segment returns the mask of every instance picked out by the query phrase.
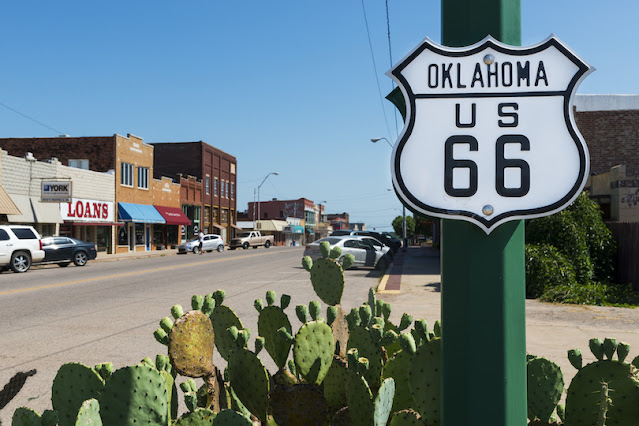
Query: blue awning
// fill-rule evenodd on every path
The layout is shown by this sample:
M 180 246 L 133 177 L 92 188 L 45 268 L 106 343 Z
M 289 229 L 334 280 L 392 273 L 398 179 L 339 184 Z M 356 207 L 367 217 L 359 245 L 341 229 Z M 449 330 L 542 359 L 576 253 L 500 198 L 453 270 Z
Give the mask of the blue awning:
M 302 226 L 298 225 L 288 225 L 290 226 L 286 226 L 282 232 L 284 233 L 288 233 L 301 234 L 304 232 L 304 228 Z
M 162 224 L 166 223 L 165 219 L 160 214 L 153 205 L 146 205 L 118 202 L 118 219 L 121 221 L 139 223 L 151 223 Z

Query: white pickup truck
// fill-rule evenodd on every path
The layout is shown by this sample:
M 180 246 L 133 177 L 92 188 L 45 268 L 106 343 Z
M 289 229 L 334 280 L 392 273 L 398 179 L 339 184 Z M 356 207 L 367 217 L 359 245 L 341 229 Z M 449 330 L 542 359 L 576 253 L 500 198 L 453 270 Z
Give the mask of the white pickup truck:
M 272 235 L 263 235 L 258 231 L 248 231 L 240 234 L 231 240 L 229 247 L 232 251 L 233 250 L 240 247 L 247 249 L 250 247 L 256 248 L 260 246 L 264 246 L 265 248 L 269 248 L 272 244 L 273 246 L 274 238 Z

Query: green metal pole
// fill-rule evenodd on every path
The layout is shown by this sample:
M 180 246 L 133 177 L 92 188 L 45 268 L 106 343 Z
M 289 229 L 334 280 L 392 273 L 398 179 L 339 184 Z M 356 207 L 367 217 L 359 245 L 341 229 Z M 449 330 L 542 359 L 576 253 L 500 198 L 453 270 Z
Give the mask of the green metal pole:
M 475 225 L 462 221 L 442 220 L 441 249 L 443 338 L 442 345 L 442 422 L 445 426 L 494 425 L 511 426 L 526 425 L 527 409 L 526 392 L 524 221 L 514 221 L 501 225 L 488 236 Z M 442 0 L 442 44 L 449 46 L 465 46 L 475 43 L 489 34 L 503 42 L 513 45 L 521 45 L 521 21 L 520 0 Z

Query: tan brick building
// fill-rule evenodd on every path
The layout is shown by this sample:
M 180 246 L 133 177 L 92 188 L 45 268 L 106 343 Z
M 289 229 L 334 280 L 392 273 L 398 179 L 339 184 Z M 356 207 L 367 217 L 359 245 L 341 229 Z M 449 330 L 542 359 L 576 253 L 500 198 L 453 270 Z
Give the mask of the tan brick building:
M 0 147 L 6 150 L 9 155 L 23 157 L 30 151 L 36 159 L 48 159 L 55 157 L 65 166 L 101 172 L 109 172 L 115 174 L 114 185 L 116 206 L 113 242 L 113 252 L 143 251 L 156 249 L 153 243 L 154 225 L 162 225 L 167 222 L 153 206 L 152 182 L 153 176 L 153 146 L 144 143 L 142 138 L 130 134 L 126 136 L 116 135 L 105 137 L 75 137 L 41 138 L 0 138 Z

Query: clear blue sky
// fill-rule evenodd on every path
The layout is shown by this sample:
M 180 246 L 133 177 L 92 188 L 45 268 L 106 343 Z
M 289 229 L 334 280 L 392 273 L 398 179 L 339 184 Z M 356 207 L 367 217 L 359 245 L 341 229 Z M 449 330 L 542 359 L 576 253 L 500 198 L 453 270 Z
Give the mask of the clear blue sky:
M 148 142 L 202 140 L 238 157 L 238 210 L 244 210 L 253 199 L 255 188 L 269 172 L 278 171 L 261 188 L 261 200 L 308 198 L 318 203 L 324 201 L 329 212 L 350 212 L 351 221 L 364 221 L 371 227 L 389 231 L 392 219 L 400 213 L 401 205 L 390 188 L 390 147 L 383 141 L 372 145 L 370 138 L 383 136 L 394 142 L 401 125 L 395 126 L 394 108 L 386 101 L 381 102 L 375 75 L 384 96 L 392 89 L 391 80 L 383 74 L 390 68 L 384 0 L 364 0 L 376 67 L 374 71 L 361 0 L 296 1 L 107 1 L 4 1 L 1 7 L 0 44 L 1 59 L 0 102 L 52 128 L 46 128 L 0 105 L 1 137 L 50 137 L 62 133 L 74 136 L 99 136 L 133 133 Z M 598 70 L 582 84 L 579 93 L 639 93 L 639 32 L 637 26 L 639 3 L 633 0 L 606 2 L 586 0 L 522 0 L 523 45 L 538 43 L 553 32 Z M 400 59 L 426 36 L 440 42 L 440 0 L 388 0 L 393 61 Z

